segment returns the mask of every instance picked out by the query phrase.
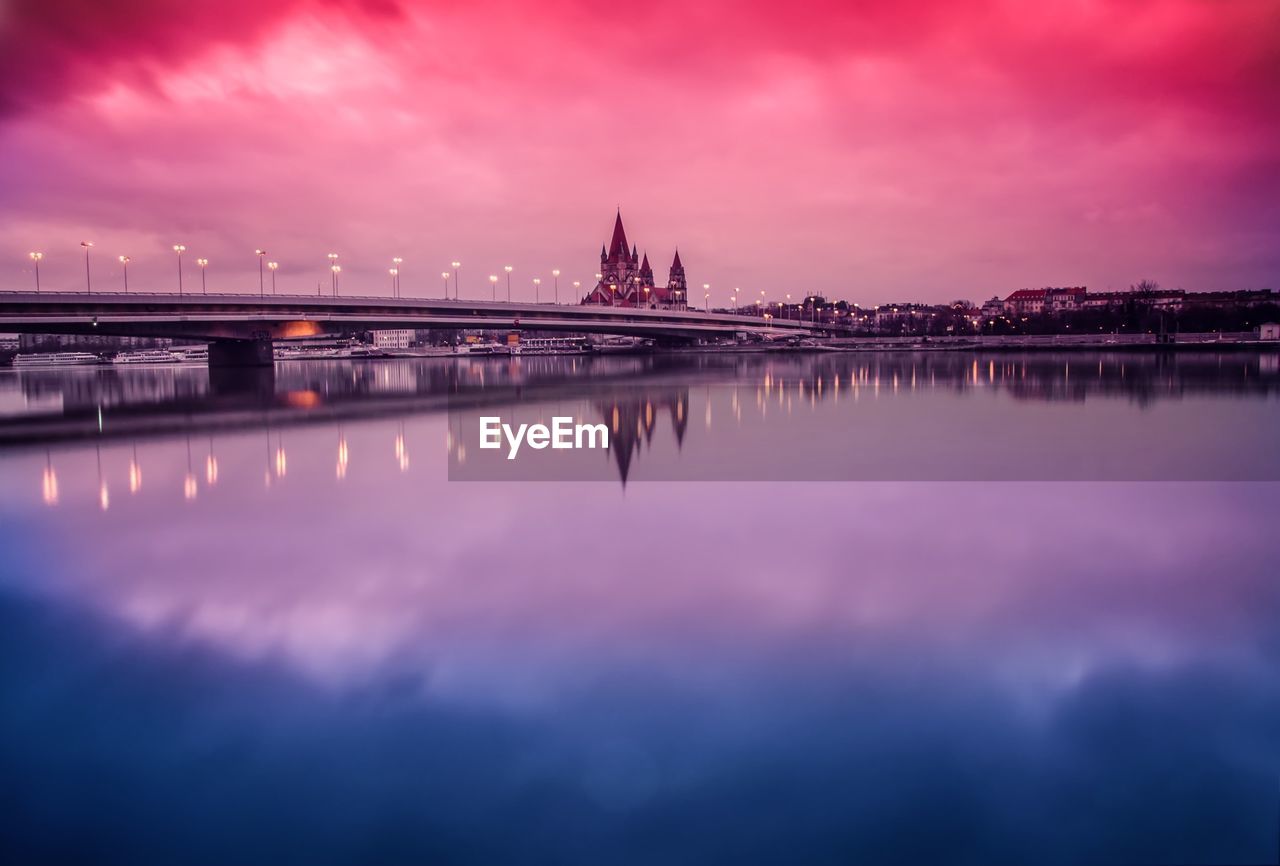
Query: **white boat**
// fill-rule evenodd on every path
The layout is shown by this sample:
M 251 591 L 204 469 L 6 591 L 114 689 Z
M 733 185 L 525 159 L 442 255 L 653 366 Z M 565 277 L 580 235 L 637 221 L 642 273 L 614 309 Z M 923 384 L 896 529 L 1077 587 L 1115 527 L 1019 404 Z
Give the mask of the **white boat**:
M 112 363 L 118 365 L 149 364 L 172 364 L 182 360 L 177 353 L 167 350 L 145 350 L 140 351 L 120 353 L 113 359 Z
M 102 359 L 96 354 L 83 352 L 60 352 L 58 353 L 42 353 L 20 354 L 15 357 L 13 363 L 13 367 L 71 366 L 84 365 L 96 365 L 102 363 Z
M 193 347 L 173 350 L 173 354 L 178 362 L 192 363 L 196 362 L 203 363 L 208 361 L 208 346 L 195 346 Z

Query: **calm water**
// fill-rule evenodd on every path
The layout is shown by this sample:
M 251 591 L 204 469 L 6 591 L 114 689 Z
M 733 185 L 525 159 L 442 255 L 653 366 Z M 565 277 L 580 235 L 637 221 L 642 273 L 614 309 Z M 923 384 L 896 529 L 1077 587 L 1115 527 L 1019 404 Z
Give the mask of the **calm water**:
M 278 365 L 274 375 L 215 377 L 197 367 L 0 372 L 0 852 L 8 862 L 602 863 L 785 862 L 1276 862 L 1280 789 L 1279 374 L 1274 353 L 1182 355 L 872 355 L 483 360 Z M 485 412 L 520 419 L 561 413 L 618 423 L 611 451 L 510 475 L 579 480 L 471 482 L 508 469 L 481 458 L 469 424 Z

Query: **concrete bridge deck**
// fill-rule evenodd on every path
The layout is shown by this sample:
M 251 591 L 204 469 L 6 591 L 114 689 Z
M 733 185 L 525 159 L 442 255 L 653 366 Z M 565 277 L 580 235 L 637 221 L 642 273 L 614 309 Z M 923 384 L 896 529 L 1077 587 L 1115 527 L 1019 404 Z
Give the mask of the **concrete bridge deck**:
M 179 338 L 211 341 L 210 363 L 268 363 L 271 340 L 317 337 L 356 330 L 391 329 L 514 329 L 643 337 L 673 342 L 733 337 L 745 333 L 808 336 L 824 331 L 820 324 L 687 309 L 641 309 L 591 305 L 357 296 L 345 297 L 300 295 L 35 292 L 0 292 L 0 332 Z

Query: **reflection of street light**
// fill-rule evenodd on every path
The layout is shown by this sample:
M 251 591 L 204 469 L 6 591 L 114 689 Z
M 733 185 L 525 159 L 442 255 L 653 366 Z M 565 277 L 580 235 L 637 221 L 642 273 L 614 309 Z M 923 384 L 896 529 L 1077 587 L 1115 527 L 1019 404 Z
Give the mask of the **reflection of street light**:
M 43 253 L 34 251 L 29 253 L 29 257 L 33 261 L 35 270 L 35 281 L 37 293 L 41 292 L 40 290 L 39 264 L 43 257 Z
M 52 506 L 57 505 L 59 496 L 58 493 L 58 483 L 56 473 L 51 462 L 51 456 L 47 450 L 46 455 L 46 466 L 44 469 L 42 477 L 42 492 L 44 504 Z
M 87 292 L 91 295 L 91 281 L 89 257 L 89 251 L 93 246 L 93 242 L 83 241 L 79 244 L 84 248 L 85 254 L 86 280 Z
M 267 263 L 267 268 L 271 271 L 273 288 L 273 297 L 276 293 L 276 271 L 279 267 L 279 262 L 272 261 Z
M 178 275 L 179 295 L 183 294 L 182 254 L 186 249 L 185 244 L 174 244 L 173 249 L 177 255 L 178 269 Z
M 208 262 L 208 258 L 197 258 L 197 263 L 201 270 L 201 274 L 202 294 L 207 294 L 207 289 L 205 272 Z
M 128 293 L 128 264 L 132 259 L 126 255 L 120 255 L 118 259 L 122 266 L 124 286 L 124 292 Z

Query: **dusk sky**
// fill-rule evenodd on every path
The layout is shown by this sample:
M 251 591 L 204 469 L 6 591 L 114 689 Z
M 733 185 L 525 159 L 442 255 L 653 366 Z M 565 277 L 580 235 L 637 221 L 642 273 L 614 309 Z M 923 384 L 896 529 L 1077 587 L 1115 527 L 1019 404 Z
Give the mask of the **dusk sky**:
M 758 3 L 400 2 L 393 0 L 121 0 L 0 0 L 0 288 L 30 288 L 29 250 L 42 250 L 44 287 L 84 289 L 81 240 L 93 240 L 95 288 L 119 288 L 118 254 L 131 255 L 130 286 L 167 291 L 177 280 L 172 244 L 187 244 L 187 288 L 200 284 L 193 259 L 207 256 L 209 290 L 257 289 L 256 246 L 280 262 L 280 291 L 311 292 L 328 277 L 326 252 L 340 253 L 347 293 L 386 292 L 391 257 L 402 256 L 405 294 L 438 296 L 448 261 L 460 259 L 462 297 L 488 297 L 488 275 L 512 264 L 517 295 L 532 298 L 531 279 L 560 267 L 562 301 L 576 278 L 589 285 L 617 208 L 662 281 L 677 244 L 693 285 L 712 284 L 712 304 L 725 304 L 734 285 L 753 296 L 813 290 L 866 305 L 895 300 L 979 300 L 1026 286 L 1124 287 L 1144 277 L 1187 290 L 1280 287 L 1280 4 L 1274 0 L 1118 2 L 1095 0 Z

